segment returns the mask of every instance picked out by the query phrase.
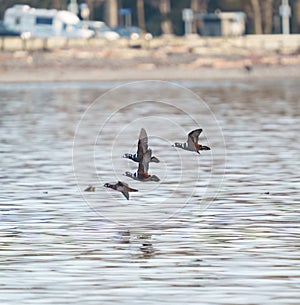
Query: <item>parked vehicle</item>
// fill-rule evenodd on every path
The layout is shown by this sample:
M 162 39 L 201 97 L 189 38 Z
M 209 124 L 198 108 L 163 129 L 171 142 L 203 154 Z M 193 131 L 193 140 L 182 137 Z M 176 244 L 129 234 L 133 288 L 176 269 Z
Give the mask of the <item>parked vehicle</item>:
M 89 29 L 94 31 L 95 35 L 95 37 L 102 38 L 104 38 L 111 41 L 120 38 L 120 35 L 115 31 L 114 31 L 103 22 L 101 21 L 83 21 L 84 26 L 85 26 Z
M 135 40 L 141 38 L 142 34 L 142 30 L 138 27 L 134 26 L 119 26 L 113 29 L 122 37 L 129 38 Z
M 0 36 L 20 36 L 21 33 L 19 32 L 7 29 L 3 22 L 1 20 L 0 25 Z
M 25 32 L 30 33 L 30 37 L 51 37 L 55 36 L 88 38 L 93 36 L 93 31 L 83 28 L 79 18 L 73 12 L 65 11 L 32 8 L 27 5 L 16 5 L 7 9 L 4 14 L 4 24 L 8 29 L 22 33 Z

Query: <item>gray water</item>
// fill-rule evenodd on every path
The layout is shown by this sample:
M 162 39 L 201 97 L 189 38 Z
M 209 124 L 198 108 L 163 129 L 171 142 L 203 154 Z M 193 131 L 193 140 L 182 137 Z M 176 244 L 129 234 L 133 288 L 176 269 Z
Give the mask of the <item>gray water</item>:
M 300 304 L 300 210 L 299 206 L 300 166 L 299 150 L 300 114 L 300 88 L 298 79 L 241 82 L 231 81 L 181 82 L 180 87 L 164 83 L 138 83 L 108 91 L 121 83 L 56 83 L 0 84 L 1 183 L 0 212 L 0 304 L 252 304 Z M 124 152 L 135 152 L 140 127 L 146 127 L 153 154 L 160 158 L 161 163 L 149 165 L 151 172 L 162 178 L 160 183 L 135 181 L 123 175 L 126 170 L 134 172 L 137 165 L 121 157 Z M 185 141 L 187 132 L 198 127 L 204 128 L 199 142 L 212 148 L 199 156 L 195 153 L 173 148 L 172 143 Z M 121 180 L 138 189 L 128 201 L 120 193 L 104 188 L 103 183 Z M 83 192 L 88 185 L 96 186 L 95 192 Z

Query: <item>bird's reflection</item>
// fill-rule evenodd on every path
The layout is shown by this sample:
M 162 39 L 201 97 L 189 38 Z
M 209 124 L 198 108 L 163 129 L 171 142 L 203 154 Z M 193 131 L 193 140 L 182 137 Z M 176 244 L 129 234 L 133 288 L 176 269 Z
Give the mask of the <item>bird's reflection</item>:
M 126 231 L 121 231 L 119 232 L 120 240 L 120 244 L 130 244 L 134 250 L 132 253 L 135 258 L 148 259 L 152 258 L 154 256 L 156 252 L 151 239 L 152 238 L 152 234 L 146 233 L 133 233 L 129 230 L 124 230 Z
M 149 241 L 144 242 L 146 241 L 144 241 L 140 247 L 142 257 L 145 259 L 149 259 L 153 257 L 154 257 L 155 253 L 155 250 L 151 242 Z

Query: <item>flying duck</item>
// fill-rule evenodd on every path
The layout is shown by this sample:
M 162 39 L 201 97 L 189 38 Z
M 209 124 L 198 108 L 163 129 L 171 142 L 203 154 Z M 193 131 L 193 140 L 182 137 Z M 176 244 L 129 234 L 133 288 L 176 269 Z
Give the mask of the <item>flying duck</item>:
M 149 162 L 150 164 L 152 154 L 152 150 L 148 148 L 147 141 L 145 141 L 145 137 L 143 136 L 145 131 L 146 130 L 142 129 L 140 135 L 140 137 L 138 143 L 137 158 L 138 156 L 139 162 L 138 169 L 136 173 L 134 173 L 126 172 L 125 175 L 133 179 L 141 181 L 153 181 L 157 182 L 161 180 L 155 175 L 152 175 L 148 174 L 149 166 Z
M 199 154 L 200 154 L 199 151 L 204 150 L 210 150 L 210 147 L 202 145 L 198 143 L 199 135 L 201 134 L 202 130 L 203 129 L 198 129 L 191 131 L 188 135 L 188 137 L 187 142 L 183 143 L 174 143 L 173 147 L 176 147 L 181 148 L 185 150 L 191 151 L 195 151 Z
M 152 175 L 148 174 L 149 165 L 151 157 L 152 152 L 151 149 L 148 149 L 144 154 L 142 158 L 139 162 L 139 164 L 137 172 L 135 173 L 126 172 L 125 175 L 135 180 L 144 181 L 142 182 L 150 181 L 159 182 L 160 180 L 156 175 Z
M 145 129 L 143 127 L 140 132 L 139 138 L 139 142 L 141 141 L 143 145 L 143 152 L 145 153 L 148 149 L 148 137 Z M 142 157 L 141 152 L 137 151 L 137 153 L 133 154 L 131 154 L 127 153 L 123 155 L 123 158 L 127 158 L 136 162 L 139 162 L 141 158 Z M 152 156 L 150 160 L 150 162 L 160 163 L 159 159 L 154 156 Z
M 129 199 L 129 192 L 135 192 L 139 191 L 128 186 L 129 185 L 123 182 L 119 181 L 115 184 L 112 184 L 108 183 L 104 184 L 104 187 L 110 188 L 121 192 L 125 197 L 128 201 Z

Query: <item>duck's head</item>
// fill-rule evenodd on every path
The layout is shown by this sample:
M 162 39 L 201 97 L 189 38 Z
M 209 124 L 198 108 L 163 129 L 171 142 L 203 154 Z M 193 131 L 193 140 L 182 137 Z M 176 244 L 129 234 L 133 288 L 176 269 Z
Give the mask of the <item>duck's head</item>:
M 132 173 L 131 173 L 127 171 L 126 171 L 124 175 L 128 177 L 131 177 L 132 175 Z
M 182 143 L 179 143 L 175 142 L 173 146 L 172 144 L 172 147 L 177 147 L 181 148 L 182 147 Z

